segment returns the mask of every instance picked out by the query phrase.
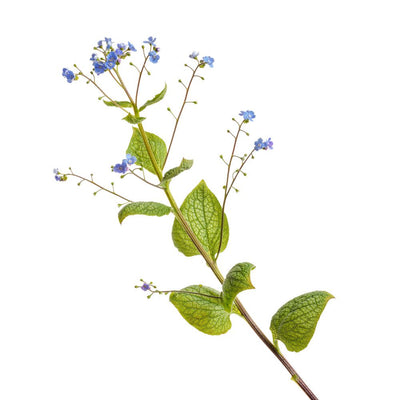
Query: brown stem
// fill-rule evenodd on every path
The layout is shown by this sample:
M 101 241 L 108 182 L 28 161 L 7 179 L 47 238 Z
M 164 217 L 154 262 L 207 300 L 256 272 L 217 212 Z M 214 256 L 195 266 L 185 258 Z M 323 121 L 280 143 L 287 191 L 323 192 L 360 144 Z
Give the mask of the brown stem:
M 128 202 L 132 202 L 132 201 L 100 185 L 96 183 L 92 180 L 88 179 L 76 174 L 71 172 L 72 173 L 61 174 L 60 172 L 60 175 L 73 176 L 78 178 L 84 181 L 88 182 L 101 189 L 124 200 Z
M 219 243 L 218 252 L 217 250 L 216 259 L 217 259 L 220 253 L 222 245 L 223 234 L 224 220 L 224 215 L 227 198 L 229 194 L 231 188 L 233 184 L 233 181 L 228 191 L 228 185 L 229 181 L 230 171 L 234 155 L 238 139 L 241 129 L 243 122 L 239 125 L 238 130 L 236 136 L 234 136 L 234 142 L 233 146 L 232 151 L 228 165 L 224 193 L 224 197 L 223 201 L 221 219 L 221 225 Z
M 199 65 L 193 70 L 193 73 L 187 87 L 186 86 L 186 91 L 182 105 L 178 115 L 176 118 L 176 120 L 171 138 L 168 148 L 167 153 L 162 167 L 163 169 L 167 161 L 174 139 L 178 124 L 182 114 L 184 107 L 187 102 L 188 92 L 189 94 L 190 87 L 195 76 L 196 76 L 196 72 L 199 66 Z
M 307 385 L 288 361 L 276 348 L 273 344 L 266 336 L 250 316 L 247 311 L 242 304 L 239 299 L 236 298 L 235 303 L 244 318 L 256 334 L 288 371 L 291 375 L 293 379 L 311 400 L 318 400 L 317 396 L 315 395 Z

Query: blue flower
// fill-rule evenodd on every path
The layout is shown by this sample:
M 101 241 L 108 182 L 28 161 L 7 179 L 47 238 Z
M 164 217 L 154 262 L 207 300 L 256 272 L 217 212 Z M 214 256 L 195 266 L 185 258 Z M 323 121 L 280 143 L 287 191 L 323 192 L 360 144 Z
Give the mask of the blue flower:
M 55 180 L 58 181 L 65 181 L 67 180 L 67 176 L 65 175 L 61 175 L 56 167 L 54 170 L 53 168 L 53 172 L 55 175 Z
M 264 142 L 262 138 L 259 138 L 254 144 L 254 150 L 258 151 L 258 150 L 262 149 L 264 150 L 273 149 L 273 143 L 271 140 L 271 138 L 269 138 L 265 141 Z
M 153 46 L 155 46 L 155 44 L 156 38 L 154 38 L 150 36 L 149 38 L 148 36 L 148 40 L 143 42 L 143 43 L 147 43 Z
M 146 291 L 150 290 L 150 285 L 145 282 L 144 282 L 142 286 L 141 285 L 141 289 L 144 291 Z
M 110 49 L 112 46 L 112 39 L 110 38 L 105 38 L 106 46 L 107 44 L 107 49 Z
M 248 122 L 249 121 L 254 121 L 252 120 L 256 117 L 253 111 L 248 110 L 246 111 L 242 111 L 238 114 L 243 117 L 244 121 Z
M 263 142 L 262 138 L 260 138 L 255 142 L 254 143 L 254 150 L 258 151 L 259 150 L 263 148 Z
M 119 57 L 123 55 L 124 54 L 122 50 L 120 49 L 116 49 L 115 52 L 115 54 Z
M 63 68 L 62 76 L 64 76 L 70 84 L 73 80 L 75 80 L 75 74 L 71 71 L 66 68 Z
M 98 56 L 94 53 L 93 53 L 90 59 L 90 61 L 96 61 L 98 58 Z
M 118 43 L 120 44 L 117 44 L 118 49 L 122 50 L 122 51 L 126 49 L 127 46 L 123 43 Z
M 133 45 L 128 41 L 128 46 L 129 50 L 137 52 L 135 51 L 137 51 Z
M 126 154 L 126 159 L 122 160 L 124 161 L 129 165 L 130 165 L 134 164 L 137 160 L 137 158 L 136 157 L 131 155 L 132 154 Z
M 207 56 L 206 56 L 202 58 L 202 62 L 205 64 L 209 65 L 212 69 L 213 68 L 214 58 Z
M 107 55 L 106 60 L 106 65 L 107 69 L 113 69 L 115 66 L 118 60 L 118 57 L 115 51 L 112 51 Z
M 100 41 L 98 41 L 97 45 L 99 46 L 97 47 L 102 47 L 102 42 L 103 42 L 101 39 Z
M 123 160 L 121 164 L 116 164 L 113 168 L 113 172 L 119 173 L 123 173 L 127 172 L 128 168 L 127 164 L 125 160 Z
M 149 55 L 150 59 L 151 62 L 153 63 L 157 63 L 160 58 L 160 56 L 154 51 L 150 51 L 148 55 Z
M 198 57 L 199 53 L 200 52 L 196 52 L 194 51 L 188 56 L 191 58 L 196 59 Z
M 104 62 L 100 61 L 95 61 L 94 63 L 93 61 L 94 71 L 95 71 L 97 75 L 99 75 L 103 73 L 108 69 Z
M 273 148 L 273 141 L 272 143 L 271 138 L 269 138 L 264 142 L 263 143 L 263 149 L 267 150 L 268 148 L 272 150 Z
M 56 168 L 54 169 L 53 170 L 54 175 L 55 173 L 55 177 L 56 181 L 61 181 L 61 177 L 57 168 Z
M 115 51 L 111 51 L 107 56 L 107 61 L 116 63 L 118 59 L 117 55 Z

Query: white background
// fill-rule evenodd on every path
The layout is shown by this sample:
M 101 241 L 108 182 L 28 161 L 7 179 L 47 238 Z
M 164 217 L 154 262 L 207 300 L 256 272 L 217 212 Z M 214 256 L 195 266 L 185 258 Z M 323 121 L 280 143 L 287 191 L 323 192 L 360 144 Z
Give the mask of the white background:
M 400 18 L 398 1 L 203 1 L 198 3 L 185 1 L 75 1 L 10 2 L 1 9 L 1 203 L 2 255 L 0 283 L 0 399 L 83 400 L 154 398 L 175 399 L 306 399 L 284 369 L 241 319 L 234 316 L 232 331 L 219 337 L 205 336 L 186 323 L 164 296 L 147 300 L 143 291 L 133 289 L 141 278 L 155 281 L 162 289 L 179 288 L 198 282 L 218 288 L 218 283 L 199 257 L 187 259 L 174 248 L 170 237 L 172 218 L 131 217 L 121 227 L 117 220 L 117 201 L 106 193 L 92 194 L 95 189 L 86 183 L 78 188 L 74 179 L 58 184 L 51 173 L 54 167 L 73 170 L 107 185 L 114 179 L 117 191 L 133 200 L 164 200 L 161 193 L 130 178 L 121 181 L 109 168 L 121 160 L 130 137 L 130 128 L 118 110 L 107 108 L 97 100 L 98 92 L 82 80 L 70 84 L 60 75 L 63 67 L 71 68 L 74 63 L 89 72 L 92 47 L 106 35 L 117 43 L 130 41 L 138 47 L 150 35 L 157 37 L 161 58 L 143 82 L 143 102 L 168 83 L 170 89 L 164 101 L 148 109 L 145 128 L 169 140 L 174 122 L 166 109 L 169 105 L 176 111 L 184 92 L 176 80 L 189 78 L 184 65 L 193 49 L 215 58 L 215 67 L 202 70 L 205 81 L 196 80 L 190 97 L 200 104 L 187 106 L 168 165 L 177 166 L 182 156 L 196 160 L 194 166 L 171 185 L 179 204 L 202 177 L 221 199 L 225 168 L 218 155 L 229 153 L 232 142 L 227 130 L 236 127 L 231 119 L 241 110 L 253 109 L 257 117 L 247 128 L 252 136 L 242 139 L 243 152 L 259 137 L 274 139 L 274 151 L 259 152 L 238 183 L 239 193 L 232 195 L 226 208 L 231 230 L 230 243 L 218 261 L 224 274 L 237 262 L 248 261 L 256 265 L 252 280 L 257 289 L 241 294 L 241 300 L 268 335 L 270 318 L 285 301 L 305 292 L 325 289 L 337 297 L 328 303 L 309 347 L 300 353 L 283 352 L 320 399 L 400 399 L 398 380 L 399 297 L 398 292 L 400 200 L 399 189 Z M 120 99 L 120 94 L 103 75 L 97 80 Z M 135 70 L 125 68 L 126 77 L 135 78 Z

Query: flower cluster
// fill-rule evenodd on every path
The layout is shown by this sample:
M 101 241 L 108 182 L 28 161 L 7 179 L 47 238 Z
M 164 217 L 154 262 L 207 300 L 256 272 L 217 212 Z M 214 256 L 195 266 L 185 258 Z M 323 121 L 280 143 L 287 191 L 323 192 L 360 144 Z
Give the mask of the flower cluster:
M 243 117 L 245 123 L 249 122 L 250 121 L 254 121 L 252 120 L 256 117 L 253 111 L 248 110 L 246 111 L 242 111 L 238 114 Z
M 201 61 L 200 67 L 204 65 L 208 65 L 212 68 L 213 68 L 214 58 L 213 58 L 209 56 L 204 56 Z
M 61 175 L 57 168 L 53 169 L 53 171 L 54 175 L 55 173 L 55 177 L 56 181 L 65 181 L 67 180 L 67 176 L 65 175 Z
M 273 149 L 273 143 L 271 140 L 271 138 L 269 138 L 265 141 L 264 142 L 262 138 L 259 138 L 254 144 L 254 150 L 258 151 L 258 150 L 262 149 L 264 150 Z
M 104 40 L 100 40 L 97 44 L 96 50 L 102 54 L 102 57 L 100 57 L 94 52 L 89 60 L 93 62 L 93 69 L 96 74 L 99 75 L 107 71 L 108 70 L 112 70 L 115 66 L 120 64 L 122 59 L 123 59 L 130 55 L 132 51 L 135 52 L 137 51 L 133 45 L 128 41 L 128 44 L 120 43 L 115 47 L 113 45 L 112 38 L 105 38 Z
M 198 60 L 200 68 L 204 68 L 207 65 L 213 68 L 214 58 L 213 58 L 209 56 L 204 56 L 199 62 L 198 58 L 199 54 L 199 52 L 194 51 L 188 56 L 193 59 Z
M 140 285 L 136 285 L 133 287 L 142 289 L 144 291 L 149 291 L 152 293 L 146 297 L 150 298 L 154 293 L 159 293 L 159 294 L 163 293 L 155 289 L 157 288 L 153 283 L 153 282 L 148 283 L 146 282 L 142 279 L 139 280 L 143 283 Z M 166 295 L 168 293 L 166 292 L 165 292 Z
M 160 51 L 159 47 L 157 47 L 155 43 L 156 39 L 151 36 L 147 38 L 149 39 L 145 41 L 142 43 L 149 44 L 150 46 L 150 51 L 148 54 L 150 62 L 154 63 L 154 64 L 158 62 L 160 58 L 159 54 L 157 53 Z
M 70 83 L 74 80 L 77 80 L 78 78 L 72 71 L 67 69 L 68 68 L 63 68 L 62 76 L 66 78 L 69 83 Z
M 112 168 L 113 172 L 120 173 L 126 173 L 128 170 L 128 165 L 132 165 L 133 164 L 137 161 L 136 157 L 131 155 L 132 154 L 126 154 L 126 158 L 122 160 L 121 164 L 115 164 Z

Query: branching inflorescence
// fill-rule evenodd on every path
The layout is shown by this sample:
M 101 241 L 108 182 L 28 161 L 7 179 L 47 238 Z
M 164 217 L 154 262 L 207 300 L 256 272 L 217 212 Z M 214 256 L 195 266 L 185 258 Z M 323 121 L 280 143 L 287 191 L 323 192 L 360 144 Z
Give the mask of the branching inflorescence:
M 169 205 L 151 201 L 134 201 L 115 192 L 113 182 L 109 188 L 94 181 L 92 175 L 88 178 L 75 174 L 70 167 L 68 172 L 62 173 L 58 169 L 54 170 L 56 181 L 63 182 L 72 177 L 79 179 L 78 186 L 84 181 L 97 187 L 94 194 L 104 191 L 124 201 L 118 214 L 120 223 L 129 216 L 135 215 L 162 216 L 173 214 L 172 240 L 177 249 L 188 257 L 201 255 L 222 286 L 219 290 L 201 285 L 192 285 L 180 290 L 159 290 L 152 282 L 134 286 L 148 293 L 149 299 L 155 294 L 169 294 L 169 299 L 186 321 L 200 331 L 212 335 L 219 335 L 227 332 L 231 327 L 231 315 L 235 314 L 243 318 L 289 372 L 293 379 L 310 399 L 318 399 L 278 349 L 278 341 L 283 342 L 289 351 L 301 351 L 307 346 L 313 335 L 320 316 L 327 303 L 334 296 L 324 291 L 314 291 L 294 298 L 281 307 L 271 319 L 272 341 L 259 328 L 237 297 L 240 292 L 254 288 L 249 276 L 255 265 L 248 262 L 240 262 L 231 268 L 225 277 L 221 273 L 217 264 L 218 255 L 228 246 L 229 228 L 225 211 L 228 197 L 232 190 L 238 191 L 235 185 L 238 177 L 246 174 L 243 169 L 259 150 L 273 150 L 272 139 L 257 139 L 246 154 L 237 154 L 237 145 L 241 134 L 251 135 L 242 128 L 256 118 L 254 111 L 248 110 L 239 112 L 240 120 L 233 119 L 237 126 L 236 132 L 227 131 L 233 138 L 232 150 L 228 158 L 220 157 L 227 167 L 226 178 L 223 187 L 222 206 L 203 179 L 189 194 L 179 208 L 170 190 L 170 181 L 193 166 L 193 161 L 183 158 L 181 164 L 164 172 L 176 135 L 181 116 L 187 104 L 197 102 L 189 100 L 189 93 L 195 78 L 204 79 L 198 72 L 206 67 L 213 68 L 215 60 L 209 56 L 199 57 L 199 52 L 192 52 L 189 56 L 191 63 L 184 66 L 192 72 L 188 82 L 179 81 L 185 91 L 182 103 L 176 114 L 168 107 L 167 109 L 175 119 L 168 147 L 161 137 L 144 129 L 145 118 L 140 114 L 143 110 L 162 100 L 167 92 L 167 86 L 149 100 L 139 104 L 140 88 L 144 72 L 150 75 L 149 64 L 157 64 L 160 59 L 160 49 L 156 43 L 156 38 L 150 37 L 142 43 L 143 58 L 141 64 L 129 63 L 138 73 L 137 83 L 134 93 L 129 91 L 122 77 L 121 65 L 137 51 L 131 42 L 114 44 L 110 37 L 99 41 L 90 59 L 93 65 L 92 70 L 87 74 L 74 64 L 75 71 L 64 68 L 61 75 L 70 83 L 82 78 L 102 93 L 100 98 L 106 106 L 120 108 L 124 120 L 131 125 L 132 134 L 123 159 L 110 168 L 122 178 L 129 175 L 165 193 Z M 116 100 L 113 95 L 105 92 L 98 83 L 100 75 L 107 75 L 125 95 L 124 99 Z M 146 178 L 145 170 L 157 179 L 153 181 Z

